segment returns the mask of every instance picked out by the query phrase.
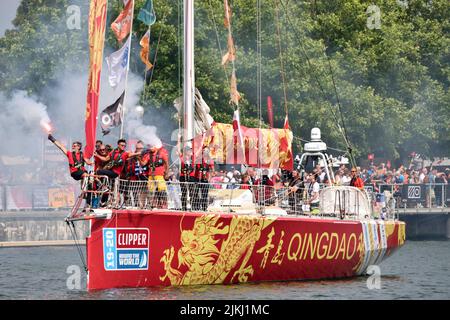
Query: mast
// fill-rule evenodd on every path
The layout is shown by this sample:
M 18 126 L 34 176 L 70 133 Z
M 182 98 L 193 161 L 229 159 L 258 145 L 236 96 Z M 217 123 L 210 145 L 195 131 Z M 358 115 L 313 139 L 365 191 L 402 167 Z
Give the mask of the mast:
M 188 141 L 194 139 L 194 117 L 195 81 L 194 58 L 194 0 L 184 0 L 184 40 L 183 63 L 183 73 L 184 77 L 183 86 L 183 150 Z

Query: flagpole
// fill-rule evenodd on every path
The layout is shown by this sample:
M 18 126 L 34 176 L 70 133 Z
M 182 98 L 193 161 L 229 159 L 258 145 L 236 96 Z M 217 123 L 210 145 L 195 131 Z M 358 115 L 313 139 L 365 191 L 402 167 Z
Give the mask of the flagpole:
M 127 92 L 127 83 L 128 75 L 130 67 L 130 60 L 132 33 L 133 28 L 134 10 L 135 0 L 129 0 L 134 2 L 132 3 L 131 16 L 131 21 L 129 37 L 129 46 L 127 62 L 127 71 L 125 77 L 125 83 L 123 104 L 121 112 L 122 113 L 121 117 L 121 121 L 120 138 L 121 139 L 123 138 L 123 134 L 125 118 L 125 108 Z

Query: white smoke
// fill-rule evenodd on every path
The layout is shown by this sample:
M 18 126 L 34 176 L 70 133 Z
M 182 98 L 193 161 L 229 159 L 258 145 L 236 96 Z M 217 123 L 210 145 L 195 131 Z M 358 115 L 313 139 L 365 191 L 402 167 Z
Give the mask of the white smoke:
M 125 104 L 126 108 L 124 127 L 129 137 L 141 140 L 147 145 L 159 147 L 162 146 L 162 143 L 156 132 L 157 132 L 157 128 L 154 126 L 144 124 L 140 108 L 138 107 L 139 98 L 143 88 L 143 81 L 133 74 L 129 74 L 128 85 Z
M 0 114 L 0 138 L 2 142 L 7 142 L 7 147 L 3 149 L 2 154 L 20 154 L 31 155 L 38 151 L 40 146 L 42 146 L 42 136 L 47 133 L 42 129 L 42 124 L 50 124 L 50 119 L 46 105 L 38 101 L 36 97 L 30 96 L 24 91 L 19 90 L 13 92 L 9 98 L 0 92 L 0 105 L 2 105 L 2 111 Z

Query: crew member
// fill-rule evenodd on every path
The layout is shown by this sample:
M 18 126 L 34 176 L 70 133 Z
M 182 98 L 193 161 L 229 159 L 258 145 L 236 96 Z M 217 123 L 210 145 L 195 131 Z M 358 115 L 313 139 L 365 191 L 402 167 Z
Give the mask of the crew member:
M 131 200 L 131 204 L 134 208 L 136 206 L 136 202 L 139 201 L 139 207 L 143 208 L 145 203 L 146 191 L 144 182 L 138 182 L 141 181 L 148 181 L 148 167 L 141 164 L 142 158 L 142 154 L 144 150 L 144 144 L 140 139 L 136 144 L 135 150 L 135 154 L 133 156 L 129 156 L 126 162 L 125 169 L 124 169 L 128 187 L 126 188 L 129 194 L 126 195 L 126 200 Z
M 184 152 L 181 156 L 180 163 L 180 177 L 182 196 L 181 200 L 182 202 L 182 210 L 187 210 L 187 201 L 188 191 L 191 201 L 196 198 L 195 194 L 197 189 L 195 184 L 197 181 L 195 174 L 194 162 L 192 148 L 188 146 L 186 146 Z
M 166 207 L 167 203 L 167 188 L 166 181 L 168 178 L 168 153 L 166 149 L 162 146 L 152 146 L 144 155 L 141 161 L 141 165 L 148 167 L 148 188 L 151 194 L 153 195 L 152 204 L 153 207 L 162 208 Z
M 81 150 L 82 146 L 81 142 L 76 141 L 72 145 L 72 151 L 68 151 L 62 143 L 57 140 L 49 133 L 48 139 L 56 145 L 67 157 L 69 162 L 69 166 L 70 174 L 74 180 L 80 180 L 89 175 L 85 168 L 85 164 L 92 165 L 92 162 L 88 159 L 84 158 L 83 154 Z
M 320 200 L 319 198 L 320 190 L 320 186 L 318 182 L 317 181 L 318 178 L 316 174 L 310 174 L 308 179 L 309 183 L 308 188 L 308 195 L 309 199 L 307 203 L 310 205 L 310 212 L 314 214 L 320 213 L 319 212 L 319 204 Z
M 137 155 L 130 152 L 125 151 L 126 145 L 126 139 L 119 139 L 117 143 L 118 144 L 117 148 L 112 151 L 106 156 L 102 156 L 95 152 L 94 156 L 102 161 L 107 162 L 102 169 L 97 171 L 97 175 L 105 175 L 109 177 L 111 181 L 120 176 L 123 170 L 127 159 L 130 156 Z
M 297 169 L 292 170 L 292 176 L 289 181 L 288 186 L 288 198 L 290 209 L 289 214 L 294 214 L 301 211 L 301 202 L 303 194 L 304 188 L 304 182 L 302 177 Z
M 195 164 L 195 179 L 199 182 L 197 196 L 201 197 L 201 200 L 197 201 L 194 201 L 194 210 L 200 210 L 207 211 L 208 202 L 209 180 L 211 172 L 214 170 L 214 161 L 210 158 L 209 151 L 205 146 L 202 153 L 201 163 Z
M 255 181 L 255 185 L 257 186 L 256 199 L 257 203 L 264 206 L 271 205 L 275 204 L 274 188 L 274 184 L 272 180 L 268 177 L 269 171 L 265 168 L 262 173 L 262 178 Z
M 94 156 L 94 172 L 98 173 L 97 172 L 97 171 L 103 169 L 103 168 L 106 163 L 107 162 L 103 161 L 99 158 Z M 108 152 L 105 145 L 104 144 L 100 144 L 96 149 L 96 153 L 103 157 L 106 157 L 108 154 Z
M 355 187 L 361 190 L 365 189 L 364 188 L 364 183 L 362 179 L 359 176 L 357 168 L 353 167 L 351 170 L 351 175 L 350 186 Z

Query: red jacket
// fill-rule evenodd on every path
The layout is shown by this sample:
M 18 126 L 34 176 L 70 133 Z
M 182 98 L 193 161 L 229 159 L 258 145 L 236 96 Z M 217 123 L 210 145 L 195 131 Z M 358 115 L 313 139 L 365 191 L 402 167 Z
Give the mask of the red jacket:
M 111 169 L 114 172 L 120 176 L 126 163 L 126 161 L 128 158 L 128 153 L 124 151 L 121 155 L 117 149 L 112 151 L 111 150 L 110 157 L 111 159 L 109 160 L 114 160 L 115 164 Z M 121 157 L 121 162 L 120 160 Z
M 209 163 L 203 160 L 202 163 L 198 164 L 196 164 L 195 169 L 195 177 L 200 180 L 207 181 L 209 181 L 210 176 L 210 172 L 214 169 L 214 162 L 212 161 Z
M 363 180 L 359 177 L 355 177 L 353 178 L 352 178 L 350 182 L 350 186 L 355 187 L 359 189 L 363 189 L 364 188 L 364 184 Z
M 76 153 L 71 151 L 67 151 L 67 155 L 69 162 L 69 166 L 70 174 L 79 170 L 86 171 L 84 167 L 85 161 L 84 163 L 83 153 L 81 152 Z M 75 154 L 75 160 L 73 156 L 73 155 Z

